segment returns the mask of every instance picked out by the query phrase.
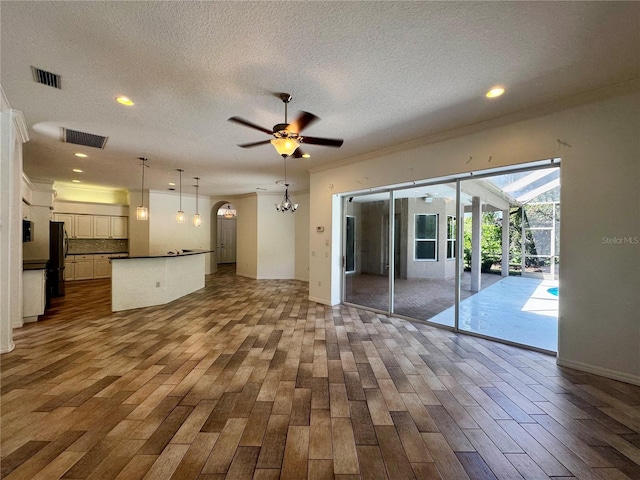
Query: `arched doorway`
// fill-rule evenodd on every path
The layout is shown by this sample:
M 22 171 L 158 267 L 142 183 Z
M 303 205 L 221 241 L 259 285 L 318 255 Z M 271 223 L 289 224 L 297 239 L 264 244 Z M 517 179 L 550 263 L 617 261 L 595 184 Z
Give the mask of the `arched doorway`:
M 211 263 L 210 267 L 212 273 L 216 272 L 219 265 L 235 265 L 236 261 L 236 208 L 231 202 L 225 201 L 221 201 L 216 203 L 212 206 L 211 213 L 211 234 L 210 249 L 214 252 L 211 256 Z

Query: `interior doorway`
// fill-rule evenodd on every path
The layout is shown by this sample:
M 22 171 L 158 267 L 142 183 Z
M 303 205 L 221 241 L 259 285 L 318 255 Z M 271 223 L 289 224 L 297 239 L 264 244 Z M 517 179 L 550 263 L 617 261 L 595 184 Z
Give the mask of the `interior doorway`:
M 227 201 L 223 202 L 216 202 L 211 209 L 211 215 L 210 248 L 212 252 L 211 257 L 211 273 L 216 272 L 219 265 L 234 266 L 236 262 L 237 242 L 237 212 L 236 207 L 231 203 Z
M 217 221 L 218 225 L 217 234 L 217 261 L 218 265 L 236 263 L 236 218 L 226 218 L 218 216 Z

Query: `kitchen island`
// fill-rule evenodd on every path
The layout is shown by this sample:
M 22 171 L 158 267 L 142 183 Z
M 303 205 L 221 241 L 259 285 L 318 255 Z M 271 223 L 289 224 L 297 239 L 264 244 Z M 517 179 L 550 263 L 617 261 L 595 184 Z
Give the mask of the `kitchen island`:
M 204 287 L 205 261 L 207 250 L 183 250 L 178 254 L 174 253 L 165 255 L 149 256 L 134 256 L 119 258 L 111 258 L 112 265 L 111 288 L 111 308 L 113 312 L 143 307 L 166 304 Z

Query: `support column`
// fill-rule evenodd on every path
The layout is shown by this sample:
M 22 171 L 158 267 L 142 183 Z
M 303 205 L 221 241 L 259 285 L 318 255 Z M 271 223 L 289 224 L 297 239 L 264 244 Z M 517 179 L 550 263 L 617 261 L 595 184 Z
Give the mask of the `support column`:
M 509 219 L 510 210 L 502 210 L 502 251 L 501 274 L 503 277 L 507 277 L 509 274 L 509 258 L 510 242 Z
M 472 199 L 472 244 L 471 267 L 471 277 L 470 288 L 471 292 L 478 292 L 481 288 L 481 238 L 482 216 L 482 205 L 480 197 L 474 196 Z

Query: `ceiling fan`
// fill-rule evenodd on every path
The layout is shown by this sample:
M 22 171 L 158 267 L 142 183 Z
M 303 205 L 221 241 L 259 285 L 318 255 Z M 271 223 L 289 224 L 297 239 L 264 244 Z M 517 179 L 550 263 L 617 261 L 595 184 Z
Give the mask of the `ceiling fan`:
M 304 136 L 301 135 L 302 130 L 318 120 L 320 118 L 311 113 L 303 111 L 297 119 L 292 123 L 288 123 L 287 118 L 287 106 L 293 97 L 287 93 L 279 93 L 279 97 L 285 105 L 285 116 L 284 123 L 277 124 L 270 130 L 255 124 L 239 117 L 231 117 L 228 120 L 263 132 L 273 136 L 274 139 L 237 145 L 243 148 L 248 148 L 270 143 L 274 146 L 279 155 L 284 157 L 291 156 L 298 158 L 306 156 L 299 146 L 303 144 L 317 145 L 335 147 L 340 147 L 343 143 L 343 139 L 334 139 Z

